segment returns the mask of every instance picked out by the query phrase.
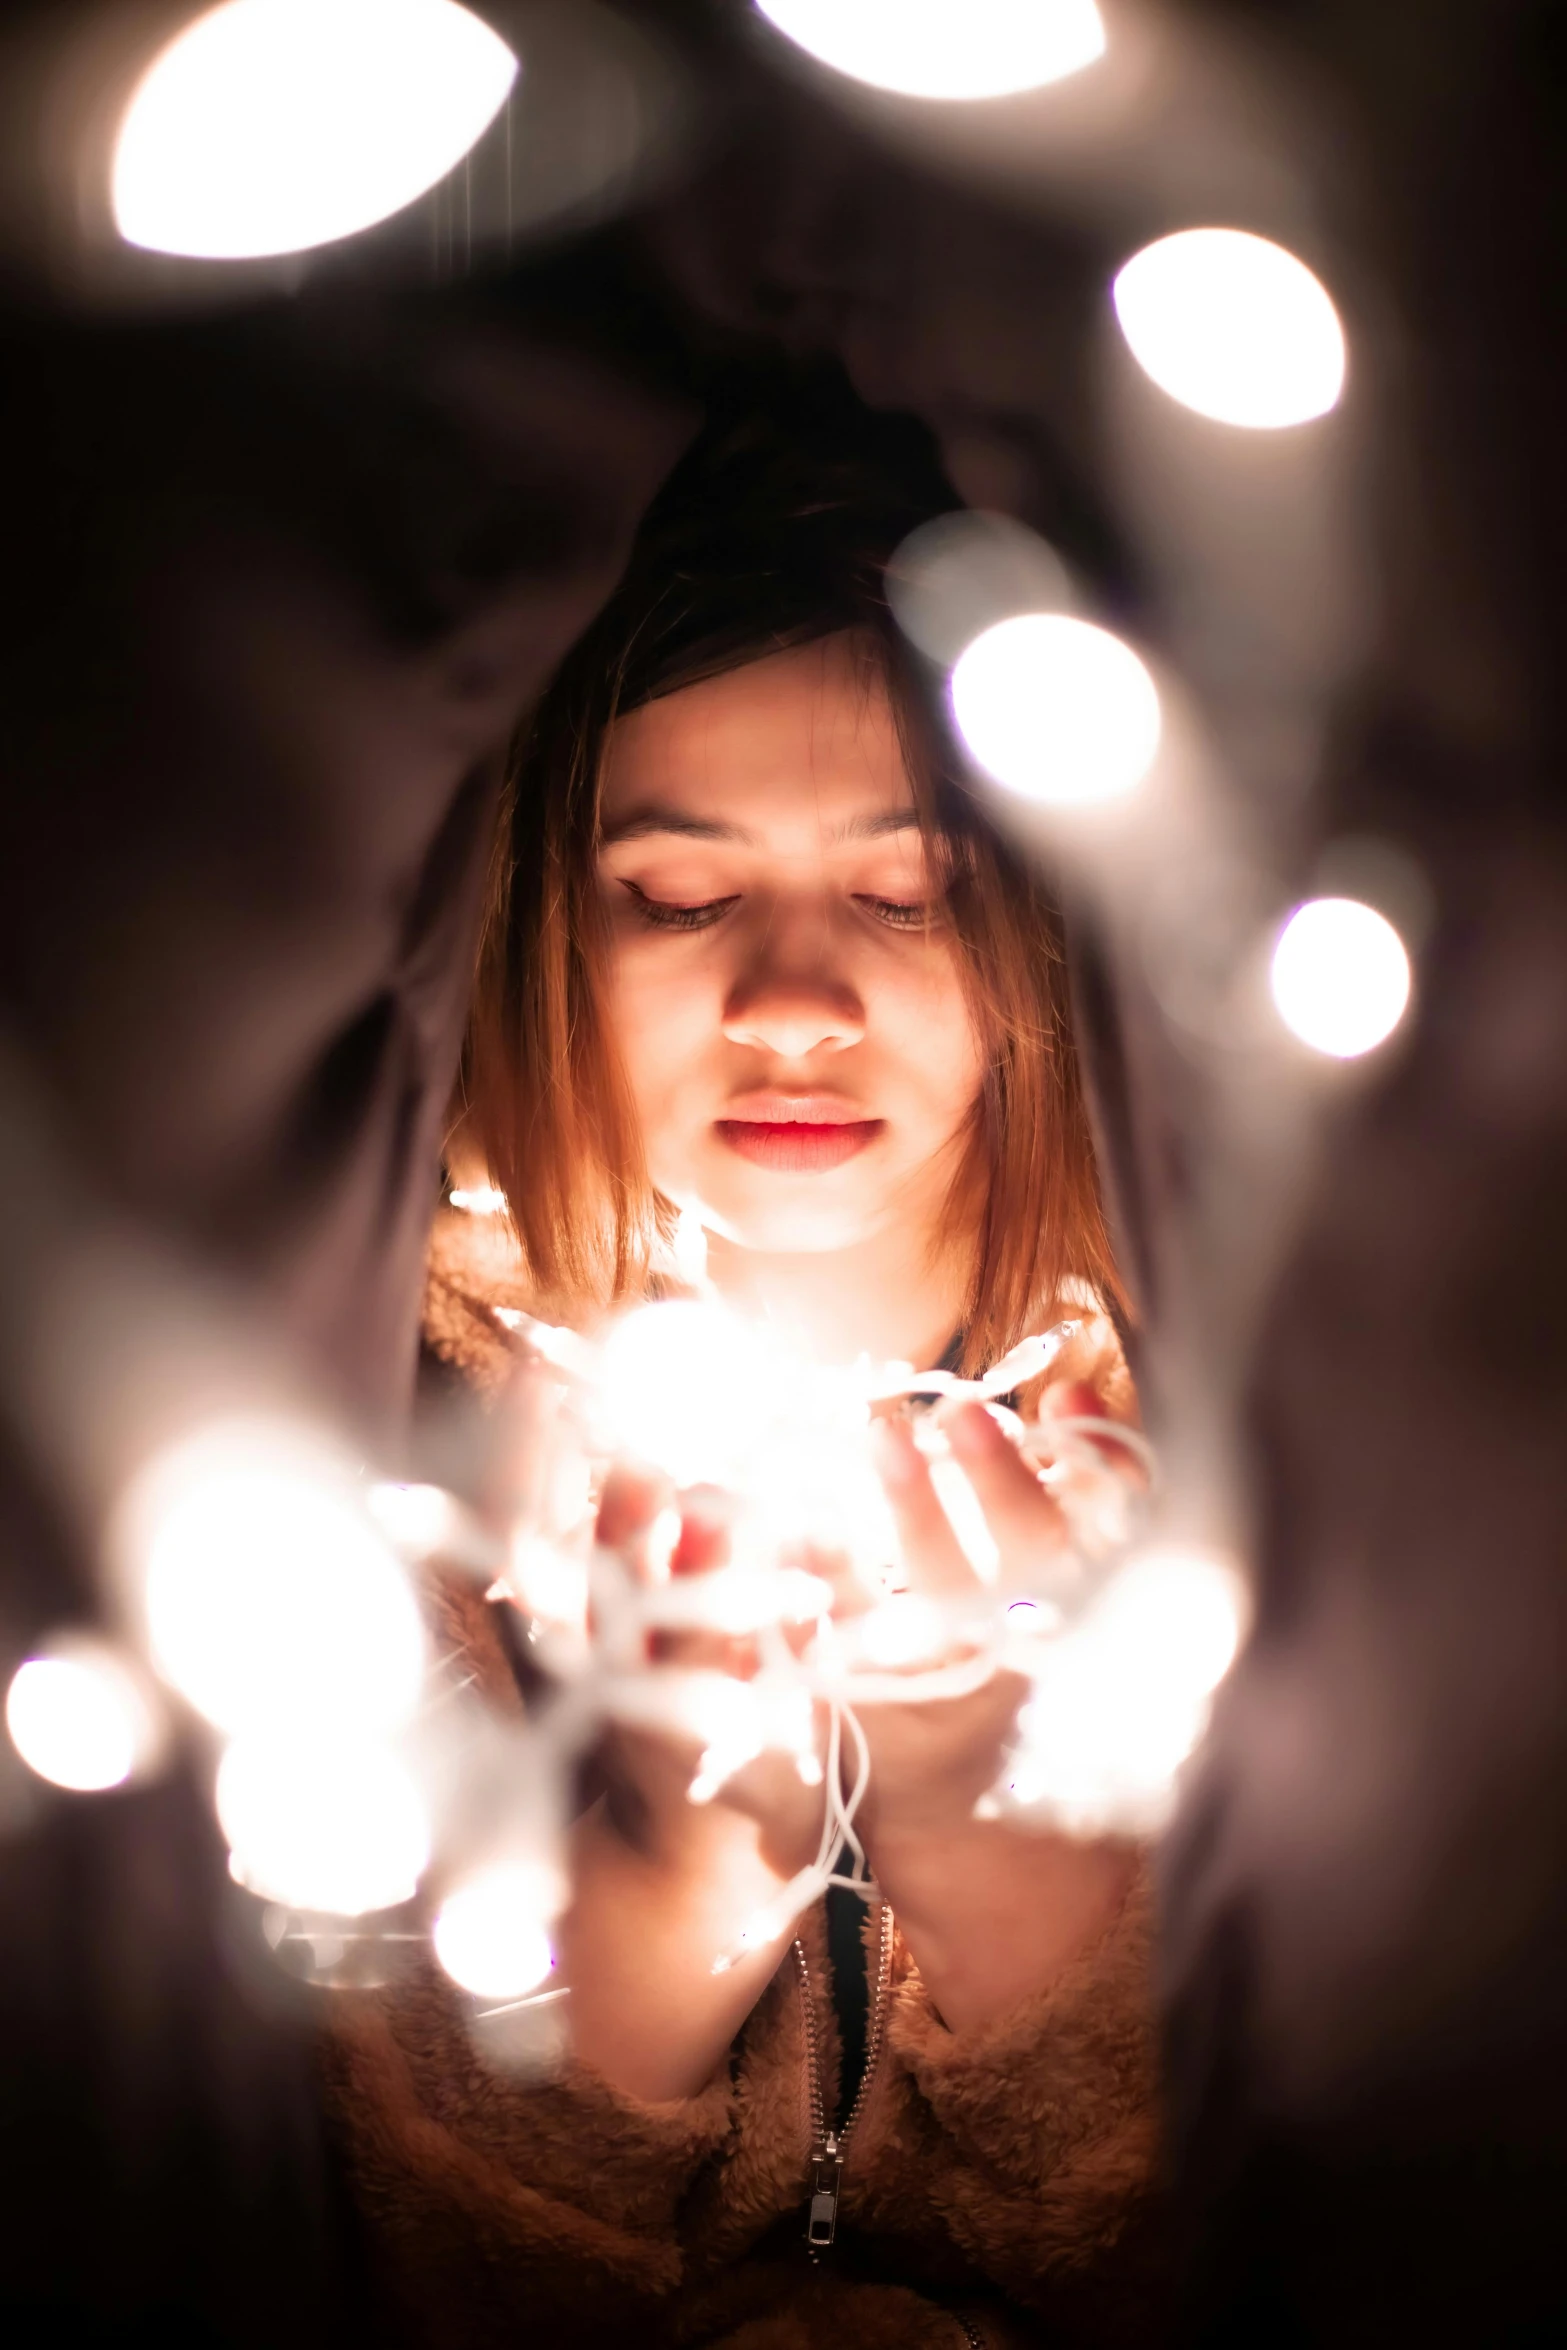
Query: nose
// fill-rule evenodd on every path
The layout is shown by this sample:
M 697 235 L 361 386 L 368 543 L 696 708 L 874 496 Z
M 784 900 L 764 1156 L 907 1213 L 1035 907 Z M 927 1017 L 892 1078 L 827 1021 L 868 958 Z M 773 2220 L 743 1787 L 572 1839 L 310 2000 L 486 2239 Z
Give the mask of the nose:
M 856 989 L 817 960 L 808 965 L 782 959 L 776 952 L 740 976 L 725 1002 L 722 1024 L 725 1038 L 791 1061 L 805 1060 L 816 1052 L 842 1050 L 862 1040 L 866 1025 L 864 1007 Z

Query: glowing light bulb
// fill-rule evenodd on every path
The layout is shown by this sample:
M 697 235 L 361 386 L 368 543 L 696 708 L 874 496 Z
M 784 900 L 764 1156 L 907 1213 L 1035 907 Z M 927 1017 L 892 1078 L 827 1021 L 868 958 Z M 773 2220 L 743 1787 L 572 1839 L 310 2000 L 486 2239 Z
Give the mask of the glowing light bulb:
M 955 1537 L 979 1580 L 987 1585 L 997 1582 L 1002 1555 L 982 1505 L 956 1459 L 938 1457 L 929 1462 L 930 1481 Z
M 518 71 L 518 60 L 490 27 L 454 0 L 229 0 L 199 16 L 164 48 L 137 86 L 123 119 L 112 165 L 112 203 L 119 232 L 130 244 L 181 256 L 233 260 L 304 250 L 364 229 L 400 209 L 444 176 L 471 147 L 503 105 Z
M 522 1528 L 513 1536 L 502 1586 L 536 1622 L 581 1635 L 587 1631 L 588 1585 L 586 1561 Z
M 301 1910 L 351 1916 L 393 1907 L 411 1898 L 430 1856 L 430 1830 L 425 1803 L 408 1769 L 390 1749 L 376 1741 L 266 1733 L 238 1739 L 225 1753 L 215 1787 L 218 1816 L 231 1849 L 231 1869 L 238 1881 L 268 1900 Z
M 1145 666 L 1123 641 L 1095 625 L 1061 614 L 1027 614 L 1011 617 L 982 632 L 959 658 L 951 679 L 952 708 L 964 741 L 980 765 L 1006 788 L 1038 804 L 1067 807 L 1111 800 L 1133 790 L 1146 774 L 1158 750 L 1162 720 L 1157 690 Z
M 1215 421 L 1253 429 L 1278 429 L 1306 422 L 1332 411 L 1341 396 L 1346 362 L 1344 334 L 1333 302 L 1315 275 L 1290 252 L 1262 237 L 1226 227 L 1179 232 L 1147 247 L 1124 266 L 1114 282 L 1113 299 L 1123 335 L 1140 366 L 1172 399 Z
M 1320 898 L 1301 905 L 1284 928 L 1272 958 L 1271 976 L 1273 1000 L 1281 1018 L 1294 1034 L 1314 1050 L 1334 1058 L 1354 1058 L 1375 1048 L 1397 1028 L 1410 999 L 1412 979 L 1409 957 L 1395 927 L 1370 906 L 1349 898 Z
M 519 1998 L 538 1987 L 551 1972 L 554 1960 L 546 1925 L 558 1906 L 558 1894 L 544 1873 L 525 1864 L 495 1866 L 477 1875 L 448 1896 L 437 1914 L 432 1935 L 436 1955 L 445 1972 L 462 1988 L 483 1998 Z
M 106 1644 L 83 1638 L 61 1640 L 48 1652 L 25 1661 L 11 1680 L 6 1701 L 6 1723 L 16 1753 L 38 1776 L 58 1786 L 80 1792 L 101 1791 L 127 1782 L 151 1759 L 158 1744 L 158 1726 L 133 1675 Z
M 762 13 L 788 37 L 821 62 L 850 77 L 897 94 L 948 101 L 984 99 L 1042 86 L 1080 71 L 1104 53 L 1106 32 L 1093 0 L 757 0 Z
M 366 1508 L 385 1536 L 400 1550 L 415 1558 L 430 1557 L 459 1543 L 462 1534 L 461 1517 L 454 1500 L 441 1488 L 428 1484 L 384 1481 L 371 1484 L 366 1493 Z
M 455 1187 L 449 1194 L 449 1204 L 459 1211 L 482 1216 L 497 1216 L 504 1213 L 507 1205 L 505 1194 L 493 1185 L 482 1185 L 471 1187 Z
M 368 1517 L 348 1465 L 309 1433 L 278 1422 L 232 1421 L 200 1431 L 162 1453 L 140 1473 L 117 1515 L 116 1547 L 142 1585 L 151 1654 L 159 1672 L 217 1727 L 232 1734 L 272 1722 L 388 1731 L 409 1718 L 420 1696 L 425 1649 L 421 1619 L 408 1577 Z
M 861 1654 L 869 1666 L 895 1671 L 934 1660 L 948 1643 L 948 1631 L 940 1608 L 933 1600 L 915 1592 L 892 1595 L 860 1618 L 856 1626 Z
M 826 1580 L 800 1569 L 752 1563 L 722 1567 L 695 1575 L 678 1577 L 663 1584 L 645 1609 L 644 1621 L 663 1629 L 708 1630 L 731 1636 L 744 1636 L 770 1625 L 807 1623 L 830 1613 L 834 1593 Z

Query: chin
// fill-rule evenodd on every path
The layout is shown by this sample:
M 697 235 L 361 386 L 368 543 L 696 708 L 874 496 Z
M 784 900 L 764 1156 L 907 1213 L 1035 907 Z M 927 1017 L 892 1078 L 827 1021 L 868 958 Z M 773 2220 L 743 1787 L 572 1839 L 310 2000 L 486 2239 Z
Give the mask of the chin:
M 862 1203 L 816 1196 L 735 1197 L 728 1187 L 707 1189 L 703 1196 L 715 1224 L 735 1245 L 762 1254 L 818 1254 L 850 1249 L 871 1237 L 883 1219 Z

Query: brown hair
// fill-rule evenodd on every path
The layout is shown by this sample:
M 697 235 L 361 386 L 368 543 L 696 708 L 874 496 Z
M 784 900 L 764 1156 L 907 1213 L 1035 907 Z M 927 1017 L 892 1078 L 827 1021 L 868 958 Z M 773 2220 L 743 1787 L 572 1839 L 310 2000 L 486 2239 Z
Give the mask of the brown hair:
M 507 788 L 464 1066 L 464 1131 L 505 1196 L 541 1308 L 567 1315 L 635 1292 L 672 1215 L 650 1182 L 630 1097 L 600 1010 L 601 915 L 596 873 L 600 771 L 607 734 L 617 715 L 773 652 L 851 631 L 885 679 L 988 1065 L 968 1147 L 949 1196 L 944 1237 L 966 1245 L 972 1261 L 960 1367 L 985 1368 L 1057 1307 L 1068 1281 L 1087 1282 L 1106 1304 L 1122 1296 L 1108 1243 L 1074 1051 L 1059 915 L 1041 875 L 993 830 L 969 789 L 929 679 L 893 624 L 882 584 L 889 559 L 910 528 L 953 504 L 918 426 L 835 410 L 713 425 L 649 511 L 622 586 L 558 673 L 518 738 Z

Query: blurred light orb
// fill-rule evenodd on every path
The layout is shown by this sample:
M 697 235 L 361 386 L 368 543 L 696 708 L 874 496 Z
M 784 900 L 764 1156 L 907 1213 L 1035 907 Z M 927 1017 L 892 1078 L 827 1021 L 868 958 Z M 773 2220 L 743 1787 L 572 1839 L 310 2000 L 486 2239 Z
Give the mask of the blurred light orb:
M 1091 1612 L 1094 1633 L 1130 1676 L 1158 1677 L 1183 1695 L 1204 1699 L 1220 1684 L 1235 1659 L 1246 1623 L 1246 1597 L 1240 1577 L 1231 1565 L 1203 1551 L 1167 1545 L 1141 1554 L 1124 1565 L 1109 1582 Z
M 1306 902 L 1290 917 L 1271 958 L 1271 987 L 1275 1007 L 1287 1027 L 1312 1050 L 1337 1059 L 1356 1058 L 1380 1045 L 1399 1025 L 1411 997 L 1412 981 L 1410 959 L 1396 928 L 1377 910 L 1353 898 L 1325 897 Z
M 1020 1740 L 1008 1770 L 1008 1793 L 1022 1807 L 1042 1810 L 1073 1833 L 1153 1832 L 1170 1816 L 1178 1773 L 1205 1732 L 1212 1694 L 1235 1657 L 1246 1627 L 1246 1594 L 1239 1575 L 1228 1563 L 1205 1552 L 1173 1546 L 1144 1553 L 1119 1570 L 1078 1625 L 1046 1650 L 1034 1672 L 1034 1693 L 1019 1715 Z
M 149 1758 L 157 1743 L 157 1727 L 133 1676 L 107 1645 L 83 1638 L 61 1641 L 56 1648 L 25 1661 L 12 1678 L 6 1698 L 6 1723 L 15 1751 L 35 1774 L 56 1786 L 79 1792 L 101 1791 L 126 1783 Z
M 785 35 L 821 63 L 856 80 L 899 95 L 946 101 L 981 100 L 1029 90 L 1066 78 L 1095 62 L 1106 50 L 1105 29 L 1094 0 L 756 0 L 761 12 Z
M 449 1203 L 451 1207 L 462 1212 L 483 1216 L 502 1215 L 507 1207 L 506 1195 L 495 1186 L 485 1184 L 477 1186 L 453 1188 L 449 1194 Z
M 931 661 L 949 670 L 969 643 L 990 625 L 1020 612 L 1075 610 L 1075 592 L 1068 568 L 1052 546 L 1026 525 L 1008 515 L 973 509 L 943 514 L 917 527 L 898 546 L 884 570 L 886 598 L 904 635 Z
M 860 1653 L 868 1667 L 896 1671 L 934 1662 L 950 1642 L 946 1621 L 937 1603 L 919 1592 L 895 1593 L 855 1621 Z
M 515 55 L 490 27 L 454 0 L 229 0 L 201 15 L 167 44 L 138 83 L 123 118 L 113 159 L 111 193 L 116 226 L 130 245 L 197 259 L 239 260 L 302 251 L 360 231 L 399 210 L 441 179 L 472 146 L 504 104 L 519 68 Z
M 415 1558 L 430 1557 L 461 1542 L 462 1534 L 461 1514 L 451 1495 L 433 1484 L 387 1481 L 372 1483 L 366 1491 L 366 1505 L 377 1526 L 397 1550 Z
M 550 1974 L 554 1961 L 547 1929 L 552 1889 L 539 1870 L 521 1864 L 489 1868 L 450 1894 L 438 1911 L 432 1932 L 436 1957 L 448 1976 L 462 1988 L 483 1998 L 521 1998 L 538 1987 Z
M 430 1827 L 424 1798 L 407 1768 L 391 1749 L 377 1741 L 267 1733 L 239 1738 L 227 1749 L 219 1769 L 216 1790 L 217 1815 L 231 1849 L 231 1872 L 256 1895 L 295 1909 L 353 1917 L 392 1907 L 411 1899 L 430 1857 Z
M 1247 232 L 1222 227 L 1182 231 L 1150 245 L 1124 265 L 1114 282 L 1113 301 L 1123 334 L 1140 367 L 1172 399 L 1214 421 L 1255 430 L 1274 430 L 1306 423 L 1333 410 L 1342 394 L 1346 363 L 1345 338 L 1335 306 L 1319 280 L 1300 260 L 1276 243 Z
M 952 673 L 950 692 L 954 716 L 966 746 L 983 769 L 1005 788 L 1038 805 L 1066 808 L 1109 802 L 1135 790 L 1153 763 L 1161 737 L 1161 710 L 1156 686 L 1142 661 L 1120 638 L 1093 624 L 1059 613 L 1025 613 L 1001 621 L 978 636 L 961 655 Z
M 159 1673 L 217 1728 L 231 1734 L 270 1723 L 390 1731 L 410 1718 L 421 1692 L 426 1651 L 421 1617 L 409 1578 L 372 1521 L 350 1470 L 326 1444 L 283 1422 L 235 1420 L 216 1424 L 168 1448 L 142 1471 L 121 1509 L 117 1531 L 120 1552 L 142 1577 L 150 1650 Z

